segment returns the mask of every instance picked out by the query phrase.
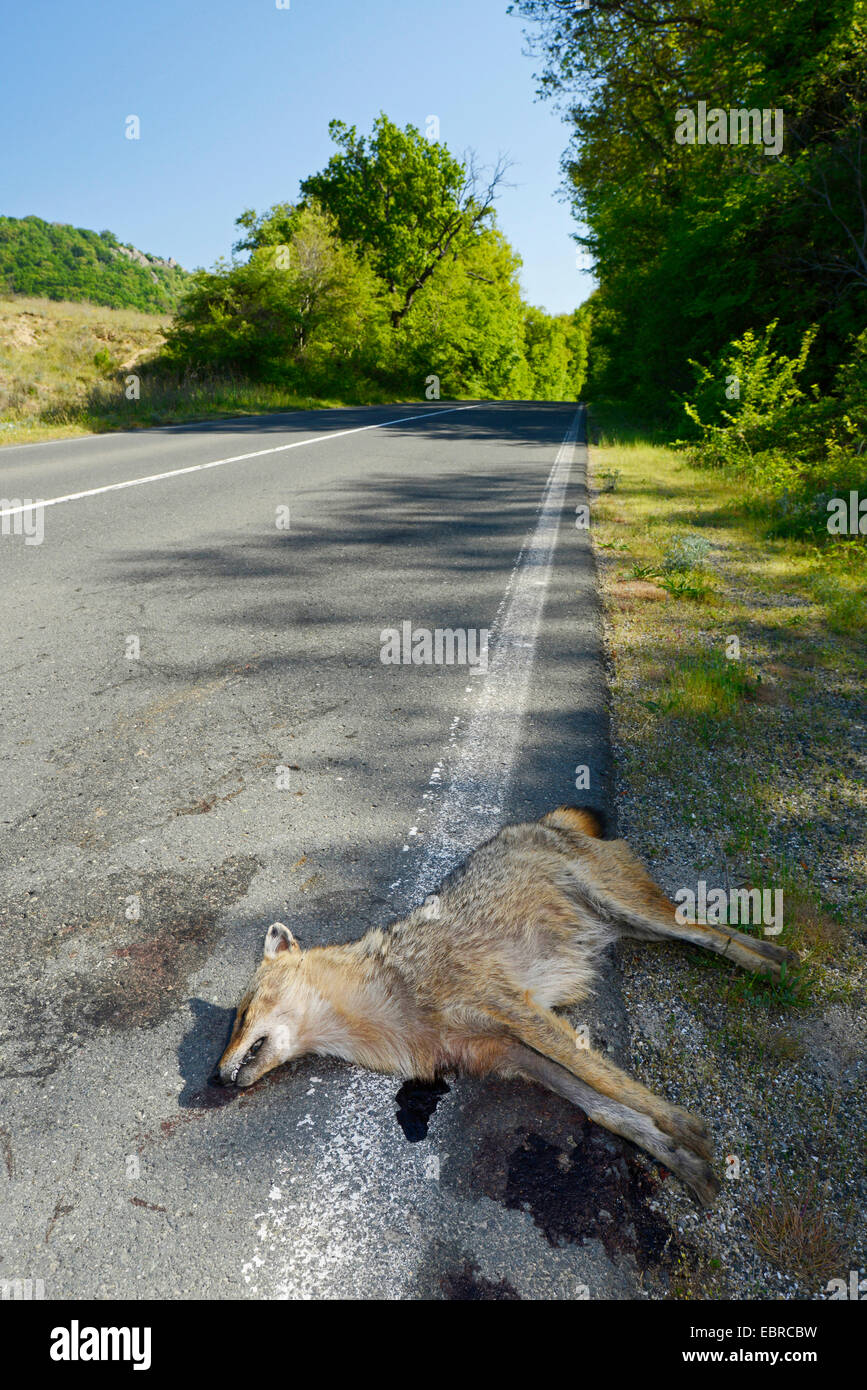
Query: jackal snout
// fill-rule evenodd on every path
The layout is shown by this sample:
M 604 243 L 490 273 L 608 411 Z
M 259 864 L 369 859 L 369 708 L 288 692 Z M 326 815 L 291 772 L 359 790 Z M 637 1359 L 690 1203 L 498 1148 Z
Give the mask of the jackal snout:
M 229 1042 L 210 1080 L 211 1085 L 249 1087 L 269 1071 L 300 1053 L 298 1021 L 293 1003 L 292 979 L 301 956 L 300 948 L 290 930 L 283 923 L 274 923 L 267 930 L 263 957 L 249 989 L 238 1006 Z

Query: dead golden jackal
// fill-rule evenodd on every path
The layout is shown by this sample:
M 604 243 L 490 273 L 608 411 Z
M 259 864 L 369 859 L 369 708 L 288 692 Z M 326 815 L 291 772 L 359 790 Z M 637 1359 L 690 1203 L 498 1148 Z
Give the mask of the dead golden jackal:
M 284 1061 L 309 1053 L 340 1057 L 376 1071 L 429 1081 L 448 1071 L 521 1077 L 543 1084 L 576 1104 L 594 1121 L 641 1146 L 680 1177 L 704 1204 L 710 1202 L 720 1187 L 711 1167 L 707 1127 L 701 1120 L 655 1095 L 582 1042 L 571 1025 L 552 1008 L 579 1002 L 591 991 L 598 954 L 619 934 L 654 941 L 673 939 L 705 947 L 752 971 L 776 978 L 792 953 L 734 930 L 677 921 L 674 907 L 622 840 L 601 840 L 599 820 L 593 812 L 563 806 L 534 823 L 507 826 L 466 860 L 423 905 L 387 930 L 372 930 L 355 943 L 302 950 L 287 927 L 277 922 L 268 929 L 262 961 L 238 1009 L 231 1039 L 212 1080 L 246 1088 Z

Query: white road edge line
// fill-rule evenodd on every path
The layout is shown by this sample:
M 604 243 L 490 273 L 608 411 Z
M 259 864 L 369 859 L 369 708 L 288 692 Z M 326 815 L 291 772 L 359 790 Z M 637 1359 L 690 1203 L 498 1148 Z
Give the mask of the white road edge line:
M 0 510 L 0 518 L 12 516 L 50 506 L 58 505 L 105 493 L 156 482 L 175 477 L 319 443 L 370 430 L 451 413 L 479 408 L 484 402 L 458 407 L 450 407 L 339 431 L 239 455 L 112 484 L 50 499 L 42 499 Z
M 344 1092 L 328 1118 L 315 1168 L 298 1171 L 291 1154 L 281 1157 L 269 1193 L 267 1210 L 257 1214 L 257 1248 L 240 1273 L 253 1296 L 287 1299 L 370 1297 L 397 1299 L 408 1296 L 432 1238 L 442 1225 L 445 1209 L 434 1181 L 447 1155 L 436 1155 L 431 1144 L 409 1145 L 399 1133 L 393 1112 L 395 1079 L 360 1071 L 339 1082 Z M 475 847 L 495 833 L 501 824 L 521 735 L 537 643 L 582 412 L 579 407 L 563 440 L 548 479 L 535 528 L 516 559 L 492 633 L 488 673 L 478 685 L 478 700 L 430 831 L 421 864 L 402 905 L 402 911 L 419 902 Z M 439 785 L 443 758 L 433 772 Z M 299 1125 L 315 1124 L 309 1113 Z

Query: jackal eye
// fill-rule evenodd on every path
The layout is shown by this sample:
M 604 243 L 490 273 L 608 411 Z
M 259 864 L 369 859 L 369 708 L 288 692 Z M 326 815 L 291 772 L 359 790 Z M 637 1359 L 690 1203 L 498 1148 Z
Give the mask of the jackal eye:
M 244 1056 L 240 1065 L 244 1066 L 254 1059 L 262 1047 L 266 1039 L 263 1035 L 250 1047 Z

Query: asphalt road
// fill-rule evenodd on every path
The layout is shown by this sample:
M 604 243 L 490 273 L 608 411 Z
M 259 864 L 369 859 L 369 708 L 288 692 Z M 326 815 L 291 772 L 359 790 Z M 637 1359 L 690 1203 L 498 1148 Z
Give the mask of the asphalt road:
M 609 770 L 599 615 L 588 532 L 574 527 L 575 507 L 585 501 L 586 454 L 574 405 L 441 403 L 271 416 L 5 449 L 0 456 L 0 630 L 3 646 L 2 894 L 0 898 L 0 1278 L 41 1280 L 49 1297 L 635 1298 L 670 1234 L 653 1207 L 648 1163 L 560 1100 L 524 1084 L 455 1080 L 439 1095 L 321 1059 L 301 1059 L 232 1101 L 206 1084 L 269 921 L 286 920 L 304 945 L 350 939 L 408 909 L 464 853 L 505 821 L 533 818 L 575 793 L 575 767 L 590 768 L 590 801 L 607 805 Z M 401 626 L 491 631 L 487 673 L 455 665 L 382 664 L 380 633 Z M 625 1023 L 612 970 L 588 1018 L 595 1045 L 623 1053 Z M 42 543 L 15 532 L 41 518 Z M 40 513 L 17 510 L 38 498 L 53 502 Z

